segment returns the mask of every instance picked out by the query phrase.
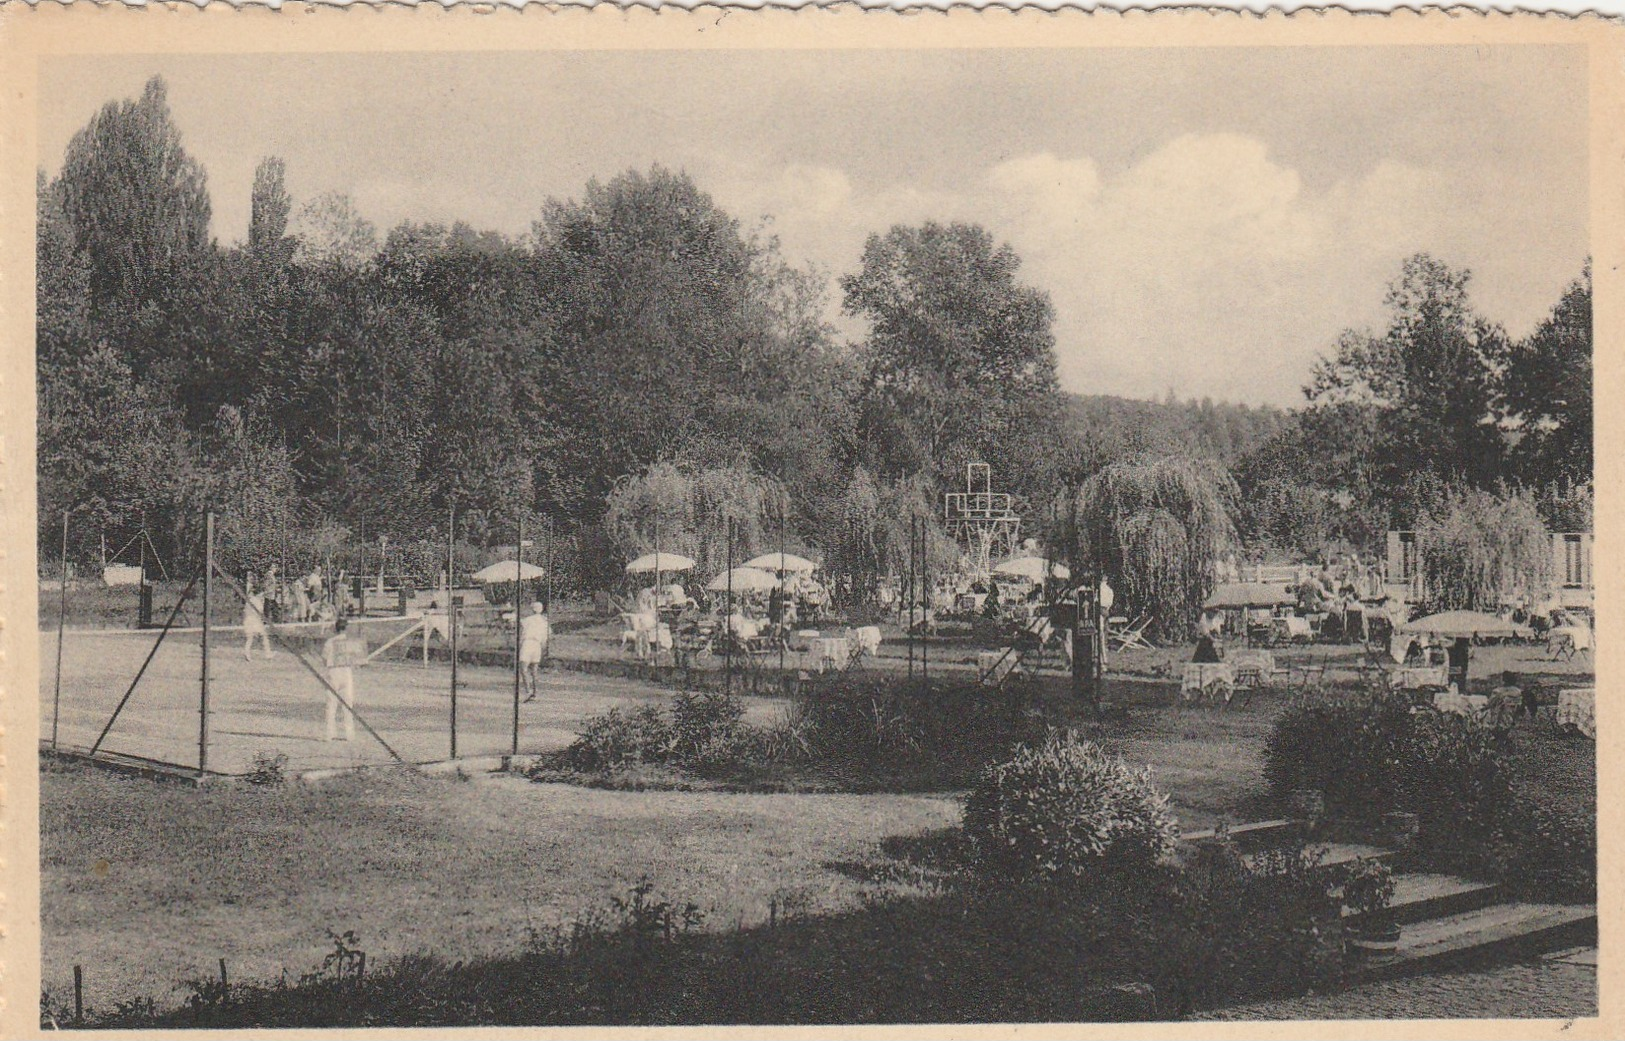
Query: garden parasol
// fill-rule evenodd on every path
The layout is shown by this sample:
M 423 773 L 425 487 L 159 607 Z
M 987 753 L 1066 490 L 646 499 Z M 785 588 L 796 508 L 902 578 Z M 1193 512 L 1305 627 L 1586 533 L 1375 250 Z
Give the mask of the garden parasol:
M 1070 578 L 1070 570 L 1065 565 L 1051 562 L 1045 558 L 1037 556 L 1019 556 L 1006 561 L 993 568 L 993 574 L 1001 576 L 1025 578 L 1034 582 L 1041 582 L 1050 577 L 1066 580 Z
M 817 563 L 795 554 L 774 552 L 760 555 L 746 562 L 743 567 L 775 572 L 798 573 L 811 573 L 818 567 Z
M 475 582 L 484 583 L 509 582 L 542 578 L 545 574 L 544 569 L 535 565 L 512 560 L 506 560 L 488 566 L 470 576 Z
M 1532 637 L 1533 631 L 1528 627 L 1516 625 L 1509 621 L 1488 613 L 1462 610 L 1454 610 L 1431 615 L 1408 622 L 1400 627 L 1400 631 L 1410 633 L 1420 633 L 1444 637 Z
M 652 572 L 677 572 L 691 570 L 695 565 L 695 561 L 685 556 L 662 551 L 643 555 L 630 562 L 625 569 L 628 574 Z
M 730 584 L 734 592 L 766 591 L 780 586 L 779 580 L 769 572 L 754 567 L 742 566 L 718 575 L 711 580 L 706 587 L 709 591 L 720 592 L 729 590 Z

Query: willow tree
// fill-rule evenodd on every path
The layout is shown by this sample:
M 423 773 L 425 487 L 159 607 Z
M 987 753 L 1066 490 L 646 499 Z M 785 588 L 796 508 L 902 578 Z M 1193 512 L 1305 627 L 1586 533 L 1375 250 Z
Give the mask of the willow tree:
M 1534 498 L 1523 491 L 1502 495 L 1484 491 L 1466 490 L 1449 493 L 1440 507 L 1422 519 L 1417 535 L 1424 595 L 1435 610 L 1459 609 L 1494 610 L 1506 596 L 1543 598 L 1551 591 L 1554 560 L 1549 537 Z
M 737 465 L 697 469 L 665 460 L 618 481 L 606 503 L 605 527 L 618 548 L 629 558 L 656 550 L 692 556 L 699 574 L 708 575 L 725 570 L 728 551 L 728 524 L 733 521 L 735 563 L 777 546 L 779 515 L 788 507 L 782 487 L 776 482 Z
M 1071 533 L 1074 574 L 1093 567 L 1109 578 L 1117 594 L 1117 610 L 1149 615 L 1153 638 L 1178 639 L 1187 636 L 1203 603 L 1215 587 L 1215 560 L 1236 541 L 1232 513 L 1238 492 L 1229 474 L 1216 464 L 1174 457 L 1109 465 L 1086 482 L 1073 500 Z

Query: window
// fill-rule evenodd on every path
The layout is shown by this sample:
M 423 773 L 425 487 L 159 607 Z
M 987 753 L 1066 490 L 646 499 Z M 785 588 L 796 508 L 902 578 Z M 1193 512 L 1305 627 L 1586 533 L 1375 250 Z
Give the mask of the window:
M 1564 534 L 1563 539 L 1563 584 L 1569 588 L 1580 588 L 1586 585 L 1583 536 L 1579 534 Z
M 1398 535 L 1400 548 L 1401 564 L 1401 571 L 1400 580 L 1404 582 L 1412 582 L 1417 578 L 1419 567 L 1419 559 L 1416 532 L 1400 532 Z

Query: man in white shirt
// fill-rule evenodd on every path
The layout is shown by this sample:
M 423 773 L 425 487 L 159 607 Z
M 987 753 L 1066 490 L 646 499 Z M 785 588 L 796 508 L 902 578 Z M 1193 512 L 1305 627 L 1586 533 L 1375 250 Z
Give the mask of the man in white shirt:
M 355 702 L 354 665 L 365 660 L 365 643 L 346 636 L 348 618 L 341 616 L 335 620 L 335 634 L 324 643 L 323 658 L 327 671 L 327 682 L 330 688 L 327 698 L 326 717 L 326 740 L 331 741 L 335 739 L 337 721 L 342 713 L 345 741 L 353 741 L 355 725 L 353 709 Z
M 521 621 L 519 657 L 528 694 L 525 701 L 535 700 L 539 689 L 539 673 L 541 664 L 546 657 L 550 635 L 550 627 L 542 602 L 532 602 L 530 614 Z

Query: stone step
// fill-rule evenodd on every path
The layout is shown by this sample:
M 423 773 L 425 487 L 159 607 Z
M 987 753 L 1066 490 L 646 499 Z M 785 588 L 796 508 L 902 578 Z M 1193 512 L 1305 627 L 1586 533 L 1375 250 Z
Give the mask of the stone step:
M 1596 944 L 1597 918 L 1595 905 L 1497 903 L 1404 925 L 1396 952 L 1369 957 L 1357 972 L 1362 980 L 1388 979 L 1444 969 L 1493 957 L 1535 954 L 1580 945 Z
M 1394 875 L 1395 890 L 1390 907 L 1398 921 L 1403 924 L 1418 923 L 1487 907 L 1500 901 L 1503 892 L 1499 884 L 1473 881 L 1449 875 L 1425 873 L 1407 873 Z M 1345 910 L 1345 918 L 1351 913 Z
M 1336 869 L 1358 859 L 1370 859 L 1392 864 L 1396 856 L 1395 852 L 1381 847 L 1356 843 L 1328 843 L 1322 845 L 1325 850 L 1317 868 L 1322 871 Z M 1252 865 L 1259 854 L 1253 853 L 1244 853 L 1243 860 Z M 1310 844 L 1317 847 L 1321 844 Z

